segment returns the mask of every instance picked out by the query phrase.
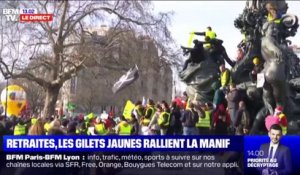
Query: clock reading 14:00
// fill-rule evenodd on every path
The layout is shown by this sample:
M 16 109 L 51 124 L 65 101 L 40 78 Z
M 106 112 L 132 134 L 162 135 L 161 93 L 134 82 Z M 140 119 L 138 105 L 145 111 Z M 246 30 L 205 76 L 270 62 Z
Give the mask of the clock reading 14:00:
M 253 156 L 260 157 L 264 156 L 264 151 L 262 150 L 249 150 L 247 151 L 248 155 L 249 156 Z

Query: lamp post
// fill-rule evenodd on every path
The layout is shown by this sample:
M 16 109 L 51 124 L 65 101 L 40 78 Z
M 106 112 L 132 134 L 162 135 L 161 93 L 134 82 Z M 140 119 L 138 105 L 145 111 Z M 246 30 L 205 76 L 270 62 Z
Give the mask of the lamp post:
M 8 104 L 7 106 L 8 98 L 8 81 L 9 77 L 5 77 L 6 81 L 6 96 L 5 109 L 5 117 L 7 117 L 7 108 Z

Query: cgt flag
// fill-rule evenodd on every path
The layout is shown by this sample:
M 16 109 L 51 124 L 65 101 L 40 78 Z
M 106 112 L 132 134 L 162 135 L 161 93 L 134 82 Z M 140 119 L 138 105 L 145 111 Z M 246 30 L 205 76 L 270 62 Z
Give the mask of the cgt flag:
M 112 89 L 113 93 L 117 93 L 118 92 L 122 89 L 126 87 L 132 83 L 136 80 L 137 80 L 139 76 L 138 69 L 137 65 L 134 66 L 136 67 L 131 68 L 126 74 L 122 75 L 120 79 L 113 85 Z

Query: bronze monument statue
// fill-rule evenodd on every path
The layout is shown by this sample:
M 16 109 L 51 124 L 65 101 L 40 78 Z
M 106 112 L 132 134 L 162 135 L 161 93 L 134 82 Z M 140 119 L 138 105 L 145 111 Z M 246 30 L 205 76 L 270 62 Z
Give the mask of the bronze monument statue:
M 244 53 L 243 59 L 237 61 L 231 71 L 232 81 L 239 89 L 245 93 L 253 119 L 251 134 L 265 133 L 264 121 L 266 116 L 272 114 L 277 106 L 282 106 L 289 122 L 288 129 L 288 133 L 300 133 L 300 60 L 289 46 L 292 43 L 287 38 L 295 35 L 299 26 L 297 16 L 286 14 L 289 5 L 284 1 L 280 1 L 248 0 L 243 11 L 234 22 L 235 27 L 240 30 L 244 38 L 238 46 Z M 205 58 L 201 63 L 193 64 L 189 64 L 185 70 L 181 72 L 179 76 L 187 85 L 187 93 L 190 99 L 194 99 L 204 103 L 208 102 L 212 102 L 214 92 L 212 85 L 219 82 L 218 77 L 219 77 L 218 64 L 207 49 L 205 51 Z M 252 62 L 254 58 L 259 58 L 263 65 L 263 69 L 260 73 L 263 78 L 263 85 L 259 87 L 251 82 L 249 75 L 254 68 Z

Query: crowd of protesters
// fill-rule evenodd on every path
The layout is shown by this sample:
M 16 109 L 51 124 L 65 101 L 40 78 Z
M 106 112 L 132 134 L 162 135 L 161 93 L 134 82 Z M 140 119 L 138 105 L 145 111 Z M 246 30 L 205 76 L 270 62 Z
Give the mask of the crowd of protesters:
M 113 134 L 122 135 L 207 135 L 212 134 L 225 135 L 229 134 L 244 135 L 248 135 L 255 116 L 250 116 L 245 100 L 245 96 L 236 87 L 231 81 L 230 75 L 224 65 L 220 65 L 220 83 L 211 87 L 214 91 L 214 98 L 212 103 L 206 103 L 189 99 L 185 92 L 182 97 L 177 97 L 169 104 L 165 101 L 155 103 L 152 99 L 148 99 L 147 104 L 143 105 L 141 101 L 137 101 L 134 108 L 131 113 L 131 116 L 117 116 L 113 114 L 104 113 L 98 116 L 93 115 L 69 117 L 64 116 L 60 117 L 51 117 L 39 118 L 33 117 L 26 119 L 19 117 L 9 117 L 1 116 L 0 121 L 0 131 L 1 135 L 109 135 Z M 282 107 L 277 107 L 275 114 L 266 118 L 278 117 L 278 122 L 285 132 L 287 123 Z
M 224 135 L 228 134 L 245 135 L 249 134 L 255 116 L 250 116 L 255 114 L 249 112 L 245 95 L 237 89 L 232 79 L 230 70 L 225 67 L 225 61 L 231 66 L 236 65 L 228 57 L 224 47 L 222 45 L 222 40 L 216 39 L 216 34 L 210 26 L 206 32 L 194 32 L 195 35 L 205 35 L 205 42 L 194 41 L 195 47 L 191 48 L 182 47 L 186 55 L 190 51 L 190 58 L 186 61 L 183 71 L 185 70 L 190 62 L 200 63 L 203 59 L 204 44 L 206 49 L 210 49 L 216 54 L 220 55 L 224 59 L 216 62 L 220 65 L 219 70 L 220 75 L 219 79 L 219 83 L 213 85 L 212 88 L 214 94 L 213 103 L 197 101 L 188 98 L 186 93 L 181 97 L 177 97 L 169 104 L 165 101 L 155 103 L 152 99 L 148 99 L 147 105 L 143 105 L 141 101 L 137 101 L 134 108 L 131 113 L 131 116 L 119 116 L 104 114 L 100 116 L 89 115 L 85 116 L 81 115 L 73 117 L 49 117 L 24 119 L 20 117 L 9 117 L 1 116 L 0 121 L 0 135 L 65 135 L 107 135 L 111 134 L 126 135 L 195 135 L 219 134 Z M 270 124 L 280 124 L 285 135 L 287 132 L 287 119 L 283 112 L 283 106 L 276 106 L 275 113 L 266 117 L 266 128 L 269 129 Z M 253 69 L 249 74 L 252 83 L 256 84 L 257 78 L 257 74 L 261 72 L 263 67 L 262 60 L 257 57 L 253 57 Z M 239 46 L 237 62 L 241 60 L 246 52 L 246 46 L 242 44 Z M 244 39 L 242 43 L 247 43 Z
M 207 135 L 212 134 L 225 135 L 229 134 L 244 135 L 249 134 L 255 116 L 249 116 L 255 114 L 249 112 L 246 101 L 246 97 L 244 93 L 237 89 L 230 76 L 230 70 L 226 68 L 223 63 L 220 67 L 220 75 L 219 82 L 211 86 L 214 93 L 213 103 L 191 100 L 185 92 L 181 97 L 177 97 L 169 104 L 165 101 L 155 103 L 152 99 L 148 99 L 147 104 L 142 104 L 142 101 L 137 101 L 134 108 L 129 116 L 117 116 L 113 114 L 104 113 L 98 116 L 93 115 L 69 117 L 64 116 L 60 117 L 44 117 L 40 118 L 32 117 L 28 119 L 10 116 L 10 117 L 0 116 L 0 134 L 3 135 L 109 135 L 113 134 L 122 135 Z M 286 117 L 283 113 L 283 107 L 277 106 L 274 114 L 266 117 L 266 127 L 268 130 L 269 123 L 280 124 L 285 134 L 287 133 L 287 121 Z

